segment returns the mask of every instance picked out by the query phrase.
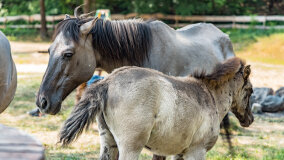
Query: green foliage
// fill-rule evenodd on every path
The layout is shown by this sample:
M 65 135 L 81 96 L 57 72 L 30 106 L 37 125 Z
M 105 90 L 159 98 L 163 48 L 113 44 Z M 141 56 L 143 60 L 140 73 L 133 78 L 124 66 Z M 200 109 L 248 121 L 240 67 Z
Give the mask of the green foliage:
M 27 15 L 38 14 L 40 13 L 39 0 L 0 0 L 1 7 L 0 8 L 0 15 L 2 10 L 2 15 L 8 15 L 12 16 L 17 15 L 21 15 L 25 14 Z M 73 14 L 73 9 L 80 4 L 82 4 L 82 0 L 66 0 L 62 1 L 54 0 L 45 0 L 46 13 L 49 15 L 58 14 L 63 14 L 67 13 L 69 14 Z
M 134 12 L 141 13 L 163 13 L 167 14 L 190 15 L 240 15 L 263 14 L 282 14 L 284 13 L 283 9 L 284 3 L 283 1 L 274 1 L 272 7 L 270 0 L 91 0 L 90 9 L 100 9 L 98 8 L 106 9 L 110 9 L 112 13 L 122 13 L 122 14 Z M 0 16 L 13 15 L 20 15 L 25 14 L 29 15 L 34 14 L 38 14 L 40 10 L 39 4 L 39 0 L 0 0 Z M 48 15 L 65 14 L 72 14 L 75 7 L 83 3 L 83 0 L 45 0 L 46 12 Z

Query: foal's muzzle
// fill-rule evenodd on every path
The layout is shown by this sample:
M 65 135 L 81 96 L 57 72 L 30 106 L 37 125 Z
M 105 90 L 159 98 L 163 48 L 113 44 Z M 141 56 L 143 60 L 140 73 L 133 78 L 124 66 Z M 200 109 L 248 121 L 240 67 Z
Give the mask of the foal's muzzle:
M 246 118 L 243 118 L 246 120 L 240 121 L 241 126 L 244 127 L 248 127 L 253 123 L 254 119 L 253 115 L 252 114 L 250 115 Z

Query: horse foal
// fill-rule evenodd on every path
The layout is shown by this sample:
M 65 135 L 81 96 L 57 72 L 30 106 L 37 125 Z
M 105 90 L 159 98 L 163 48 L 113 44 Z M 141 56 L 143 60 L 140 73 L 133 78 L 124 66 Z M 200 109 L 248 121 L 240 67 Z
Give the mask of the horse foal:
M 144 146 L 157 155 L 175 155 L 172 159 L 205 159 L 206 152 L 214 146 L 218 137 L 220 124 L 226 113 L 230 110 L 234 113 L 239 120 L 242 126 L 247 127 L 253 122 L 253 116 L 249 107 L 249 99 L 252 92 L 252 86 L 249 80 L 250 66 L 245 66 L 244 62 L 238 58 L 232 58 L 223 63 L 217 64 L 212 74 L 207 74 L 197 73 L 193 76 L 183 77 L 176 77 L 168 76 L 157 71 L 149 69 L 136 67 L 123 67 L 116 70 L 105 79 L 91 86 L 84 94 L 82 98 L 73 111 L 70 117 L 65 122 L 60 134 L 60 141 L 63 145 L 67 145 L 79 136 L 96 118 L 98 123 L 101 140 L 101 146 L 100 159 L 110 159 L 114 160 L 119 151 L 119 160 L 133 160 L 138 159 L 140 153 Z

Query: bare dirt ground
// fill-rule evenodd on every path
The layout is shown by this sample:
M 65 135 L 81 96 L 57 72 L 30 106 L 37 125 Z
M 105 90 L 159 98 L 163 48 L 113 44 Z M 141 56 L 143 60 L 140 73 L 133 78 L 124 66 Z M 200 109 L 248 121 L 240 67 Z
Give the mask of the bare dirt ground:
M 284 86 L 284 66 L 282 65 L 267 64 L 256 62 L 252 62 L 248 60 L 247 63 L 247 64 L 251 64 L 252 68 L 251 66 L 252 70 L 251 81 L 254 87 L 269 87 L 274 89 L 275 90 L 279 89 L 279 88 Z

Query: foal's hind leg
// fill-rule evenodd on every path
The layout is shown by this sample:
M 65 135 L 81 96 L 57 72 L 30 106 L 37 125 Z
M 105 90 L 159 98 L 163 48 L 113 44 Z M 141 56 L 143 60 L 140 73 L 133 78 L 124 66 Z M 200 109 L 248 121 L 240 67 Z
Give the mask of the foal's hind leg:
M 173 155 L 172 160 L 184 160 L 183 155 L 181 154 L 179 154 L 174 156 Z
M 100 137 L 100 160 L 117 160 L 118 154 L 118 148 L 113 136 L 109 130 L 104 120 L 102 115 L 98 115 L 97 118 L 98 126 Z
M 135 130 L 135 128 L 133 127 L 134 130 L 128 129 L 130 130 L 125 130 L 123 131 L 124 135 L 120 134 L 115 136 L 118 137 L 118 141 L 117 141 L 119 152 L 119 160 L 138 160 L 140 154 L 142 150 L 146 144 L 149 138 L 150 133 L 144 130 Z
M 122 112 L 126 112 L 128 111 L 122 109 L 118 111 L 120 112 L 116 112 L 116 116 L 112 116 L 111 124 L 108 125 L 111 129 L 117 143 L 119 151 L 119 160 L 138 160 L 139 156 L 139 155 L 144 147 L 147 143 L 149 139 L 154 123 L 154 116 L 146 116 L 150 114 L 152 114 L 148 112 L 144 114 L 138 113 L 139 112 L 129 114 L 125 114 Z M 142 107 L 136 107 L 139 108 L 144 108 Z M 108 118 L 110 117 L 109 115 Z
M 193 146 L 189 148 L 191 149 L 187 151 L 183 156 L 184 160 L 205 160 L 206 158 L 206 149 L 202 146 Z

